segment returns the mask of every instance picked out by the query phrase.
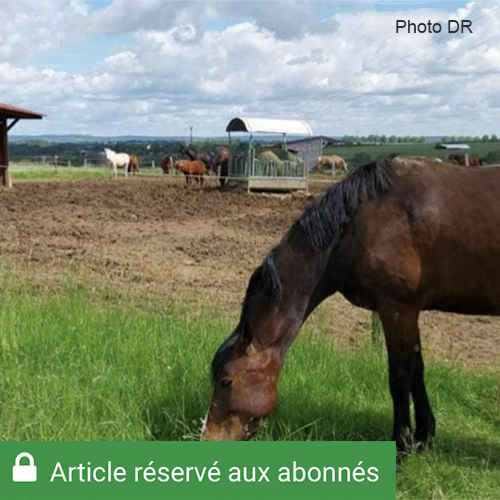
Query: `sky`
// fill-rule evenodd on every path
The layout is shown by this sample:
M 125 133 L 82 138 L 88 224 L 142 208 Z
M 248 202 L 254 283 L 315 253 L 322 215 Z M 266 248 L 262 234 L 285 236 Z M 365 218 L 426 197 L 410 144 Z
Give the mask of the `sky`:
M 374 134 L 419 135 L 476 135 L 500 133 L 500 1 L 292 1 L 172 1 L 150 0 L 104 1 L 64 0 L 0 1 L 0 101 L 46 113 L 44 121 L 25 121 L 15 127 L 16 134 L 62 134 L 186 136 L 191 124 L 197 137 L 223 136 L 226 124 L 235 116 L 303 119 L 310 123 L 314 132 L 337 136 Z M 443 22 L 441 34 L 396 34 L 396 19 Z M 472 19 L 473 34 L 447 34 L 447 19 Z

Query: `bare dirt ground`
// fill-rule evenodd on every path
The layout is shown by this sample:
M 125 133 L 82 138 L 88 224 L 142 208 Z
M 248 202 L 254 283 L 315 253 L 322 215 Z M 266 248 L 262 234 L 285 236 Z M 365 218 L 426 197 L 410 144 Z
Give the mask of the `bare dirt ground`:
M 309 201 L 305 195 L 250 195 L 234 192 L 220 192 L 214 187 L 186 190 L 180 180 L 166 179 L 129 179 L 125 180 L 93 180 L 66 182 L 19 183 L 10 191 L 0 191 L 0 254 L 21 268 L 27 267 L 49 286 L 71 272 L 81 273 L 87 280 L 122 286 L 135 292 L 158 293 L 169 299 L 181 298 L 206 307 L 236 311 L 242 299 L 249 276 L 265 254 L 279 239 Z M 500 319 L 485 317 L 469 317 L 437 313 L 425 313 L 421 323 L 426 349 L 431 355 L 452 363 L 497 366 L 500 360 Z M 327 300 L 311 318 L 313 326 L 331 332 L 335 342 L 341 346 L 355 348 L 370 340 L 371 313 L 353 307 L 338 295 Z M 314 194 L 325 188 L 325 184 L 311 187 Z

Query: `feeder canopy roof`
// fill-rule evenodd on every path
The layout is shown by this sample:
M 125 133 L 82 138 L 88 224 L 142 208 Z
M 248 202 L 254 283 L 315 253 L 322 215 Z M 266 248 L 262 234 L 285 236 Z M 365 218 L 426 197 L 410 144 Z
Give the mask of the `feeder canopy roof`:
M 299 135 L 312 136 L 312 130 L 308 123 L 302 120 L 269 119 L 263 118 L 248 118 L 238 117 L 232 119 L 227 126 L 226 131 L 229 132 L 246 132 L 254 134 L 268 134 Z

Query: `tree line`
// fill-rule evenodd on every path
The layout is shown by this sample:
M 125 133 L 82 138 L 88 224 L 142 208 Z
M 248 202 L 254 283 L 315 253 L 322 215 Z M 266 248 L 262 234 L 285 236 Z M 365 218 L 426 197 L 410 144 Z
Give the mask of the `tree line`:
M 371 134 L 362 136 L 352 135 L 344 135 L 342 138 L 342 142 L 346 145 L 377 145 L 400 144 L 422 144 L 427 142 L 427 138 L 424 136 L 404 136 Z M 485 134 L 481 136 L 457 136 L 453 135 L 434 138 L 434 140 L 443 143 L 474 143 L 497 142 L 499 141 L 499 137 L 495 134 Z

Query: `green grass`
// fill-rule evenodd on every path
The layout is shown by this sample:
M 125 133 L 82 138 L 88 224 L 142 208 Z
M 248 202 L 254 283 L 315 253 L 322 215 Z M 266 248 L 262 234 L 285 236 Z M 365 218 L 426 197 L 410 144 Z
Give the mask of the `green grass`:
M 447 159 L 450 154 L 456 152 L 445 150 L 441 150 L 435 149 L 435 144 L 391 144 L 389 145 L 373 145 L 351 146 L 339 146 L 329 147 L 325 149 L 325 154 L 336 154 L 341 156 L 349 163 L 355 163 L 357 166 L 354 156 L 357 154 L 366 154 L 372 159 L 376 159 L 377 157 L 396 153 L 403 155 L 424 156 L 435 158 Z M 484 159 L 490 152 L 500 152 L 500 143 L 496 142 L 486 143 L 470 143 L 471 149 L 467 152 L 472 155 L 476 155 Z
M 107 169 L 89 167 L 85 168 L 69 167 L 61 167 L 56 170 L 54 167 L 30 166 L 11 166 L 10 170 L 13 182 L 36 181 L 64 181 L 85 179 L 106 178 L 111 178 L 111 171 Z
M 69 281 L 57 291 L 47 292 L 29 280 L 0 273 L 0 326 L 0 440 L 174 440 L 195 439 L 210 396 L 209 364 L 216 347 L 230 331 L 235 319 L 202 309 L 186 309 L 173 303 L 160 304 L 151 299 L 134 301 L 105 289 L 99 289 Z M 370 349 L 357 353 L 335 352 L 324 332 L 312 332 L 306 329 L 291 350 L 280 383 L 280 404 L 257 438 L 268 440 L 367 440 L 387 439 L 391 429 L 391 404 L 388 389 L 385 355 Z M 438 438 L 432 451 L 410 457 L 398 477 L 397 498 L 498 498 L 500 493 L 500 411 L 499 374 L 467 371 L 429 363 L 428 384 L 438 423 Z
M 47 166 L 28 164 L 11 164 L 10 169 L 13 182 L 46 181 L 66 181 L 88 179 L 109 179 L 113 176 L 111 169 L 100 167 L 74 167 L 62 166 L 56 169 L 52 166 Z M 148 168 L 141 171 L 140 175 L 145 176 L 163 176 L 163 172 L 159 168 L 153 169 Z M 123 170 L 118 170 L 118 176 L 120 179 L 124 178 Z

